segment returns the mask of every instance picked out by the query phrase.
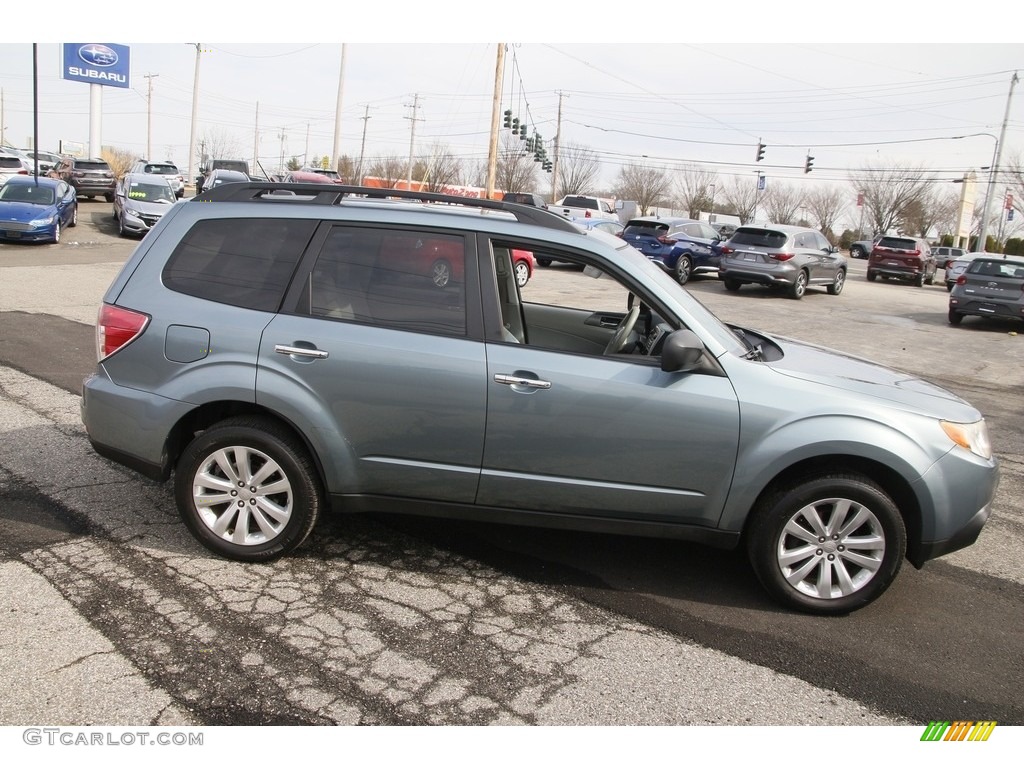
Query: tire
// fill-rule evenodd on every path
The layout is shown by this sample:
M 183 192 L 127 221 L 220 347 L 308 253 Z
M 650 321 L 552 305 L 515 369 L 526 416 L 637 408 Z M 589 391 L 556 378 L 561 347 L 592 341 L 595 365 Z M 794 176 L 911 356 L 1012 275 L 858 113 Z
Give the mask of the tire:
M 797 610 L 824 615 L 844 614 L 869 604 L 885 591 L 899 572 L 906 550 L 905 525 L 893 500 L 880 486 L 864 476 L 834 473 L 808 478 L 770 494 L 759 502 L 752 514 L 747 534 L 748 555 L 753 568 L 765 589 L 781 603 Z
M 517 285 L 521 288 L 527 284 L 530 278 L 530 270 L 528 264 L 523 261 L 515 262 L 514 269 Z
M 740 289 L 742 284 L 740 281 L 730 278 L 723 278 L 723 283 L 726 290 L 732 292 L 738 292 Z
M 195 437 L 182 453 L 177 463 L 174 482 L 176 502 L 184 523 L 202 545 L 216 554 L 229 559 L 250 562 L 266 562 L 292 551 L 306 539 L 314 527 L 323 506 L 324 495 L 313 463 L 301 441 L 278 423 L 261 417 L 243 416 L 222 421 Z M 239 509 L 244 510 L 244 532 L 239 525 Z
M 952 309 L 949 309 L 948 314 L 948 320 L 949 324 L 955 326 L 959 326 L 962 322 L 964 316 Z
M 61 237 L 61 224 L 59 218 L 58 218 L 54 226 L 54 231 L 52 243 L 59 244 Z
M 129 236 L 124 226 L 123 217 L 115 216 L 118 223 L 118 232 L 119 236 L 123 238 Z
M 114 195 L 112 194 L 107 194 L 103 196 L 108 203 L 113 203 L 114 199 Z
M 857 246 L 852 246 L 850 252 L 851 258 L 856 259 L 865 258 L 865 253 L 861 247 Z
M 431 267 L 430 276 L 433 283 L 439 288 L 445 288 L 450 282 L 452 277 L 450 263 L 443 259 L 438 259 Z
M 924 284 L 930 286 L 934 284 L 934 273 L 931 273 L 933 274 L 927 276 L 924 280 Z
M 876 281 L 877 277 L 877 273 L 870 271 L 869 270 L 866 274 L 867 278 L 868 281 L 872 282 Z
M 912 280 L 914 287 L 923 287 L 925 281 L 923 273 Z
M 674 275 L 677 282 L 681 285 L 685 285 L 689 280 L 692 274 L 692 262 L 689 255 L 684 254 L 678 257 L 674 271 Z
M 846 275 L 845 270 L 840 269 L 837 272 L 832 284 L 827 287 L 827 293 L 831 295 L 839 295 L 842 291 L 845 284 Z
M 953 284 L 951 283 L 946 283 L 946 288 L 947 292 L 951 292 L 953 288 Z
M 537 258 L 536 261 L 539 266 L 546 267 L 550 266 L 552 262 L 551 259 L 545 258 Z
M 788 289 L 788 296 L 793 299 L 798 300 L 802 298 L 806 292 L 808 279 L 808 275 L 804 270 L 800 270 L 797 275 L 794 282 Z
M 78 207 L 76 202 L 73 210 L 71 219 L 68 226 L 73 227 L 77 226 L 78 220 Z

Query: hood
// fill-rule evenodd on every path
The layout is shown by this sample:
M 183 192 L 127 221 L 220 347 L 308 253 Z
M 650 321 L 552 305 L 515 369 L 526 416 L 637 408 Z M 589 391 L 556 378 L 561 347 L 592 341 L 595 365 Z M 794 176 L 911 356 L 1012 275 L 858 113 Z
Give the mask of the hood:
M 173 203 L 169 201 L 165 202 L 154 202 L 128 198 L 124 207 L 149 215 L 160 216 L 167 212 L 172 207 Z
M 33 220 L 54 215 L 57 208 L 52 204 L 43 204 L 24 202 L 5 202 L 0 210 L 0 222 L 14 222 L 27 223 Z
M 867 360 L 822 347 L 786 338 L 774 337 L 784 353 L 783 359 L 765 363 L 780 374 L 888 401 L 918 412 L 958 421 L 971 422 L 981 417 L 976 409 L 954 393 L 911 374 L 895 370 Z

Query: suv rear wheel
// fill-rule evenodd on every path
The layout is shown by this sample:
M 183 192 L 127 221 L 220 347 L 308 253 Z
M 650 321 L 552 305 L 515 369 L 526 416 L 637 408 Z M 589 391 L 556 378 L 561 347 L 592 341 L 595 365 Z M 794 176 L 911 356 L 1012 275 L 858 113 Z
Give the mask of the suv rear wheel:
M 885 591 L 899 571 L 906 550 L 906 535 L 903 521 L 893 500 L 875 483 L 862 475 L 828 474 L 807 479 L 778 491 L 762 500 L 753 512 L 747 540 L 748 555 L 755 572 L 767 591 L 784 603 L 800 610 L 821 614 L 846 613 L 869 603 Z
M 690 257 L 684 254 L 679 256 L 674 272 L 676 280 L 680 285 L 684 285 L 688 282 L 692 272 L 692 263 Z
M 831 295 L 836 295 L 840 294 L 845 284 L 846 272 L 841 269 L 837 271 L 832 283 L 827 288 L 827 293 Z
M 808 275 L 804 270 L 800 270 L 797 274 L 793 284 L 790 287 L 788 293 L 790 298 L 795 299 L 801 299 L 806 291 L 808 280 Z
M 175 491 L 178 509 L 187 527 L 206 548 L 221 556 L 239 561 L 262 562 L 277 558 L 298 547 L 312 531 L 323 505 L 323 495 L 313 463 L 301 442 L 276 422 L 261 417 L 236 417 L 219 422 L 197 436 L 184 450 L 176 466 Z

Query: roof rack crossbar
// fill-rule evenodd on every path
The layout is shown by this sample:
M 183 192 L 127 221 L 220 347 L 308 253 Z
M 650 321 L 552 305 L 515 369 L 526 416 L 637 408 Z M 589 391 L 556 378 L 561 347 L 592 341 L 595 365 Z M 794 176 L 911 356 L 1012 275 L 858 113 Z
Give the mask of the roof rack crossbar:
M 234 182 L 220 185 L 195 196 L 194 200 L 204 202 L 245 202 L 258 200 L 273 194 L 276 202 L 285 201 L 279 192 L 289 192 L 302 197 L 301 202 L 324 205 L 337 205 L 343 198 L 353 196 L 384 199 L 389 198 L 425 202 L 442 203 L 491 210 L 505 211 L 514 215 L 519 221 L 553 229 L 576 233 L 578 229 L 564 217 L 535 207 L 486 199 L 398 189 L 357 186 L 270 182 Z

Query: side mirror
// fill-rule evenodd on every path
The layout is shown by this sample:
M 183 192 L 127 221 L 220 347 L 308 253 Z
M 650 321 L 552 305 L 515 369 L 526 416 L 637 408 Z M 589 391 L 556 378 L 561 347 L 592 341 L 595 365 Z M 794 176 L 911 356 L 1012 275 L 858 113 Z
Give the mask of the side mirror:
M 663 346 L 661 356 L 661 369 L 665 372 L 685 372 L 693 370 L 699 366 L 706 350 L 698 337 L 690 329 L 683 329 L 672 332 L 666 339 Z

